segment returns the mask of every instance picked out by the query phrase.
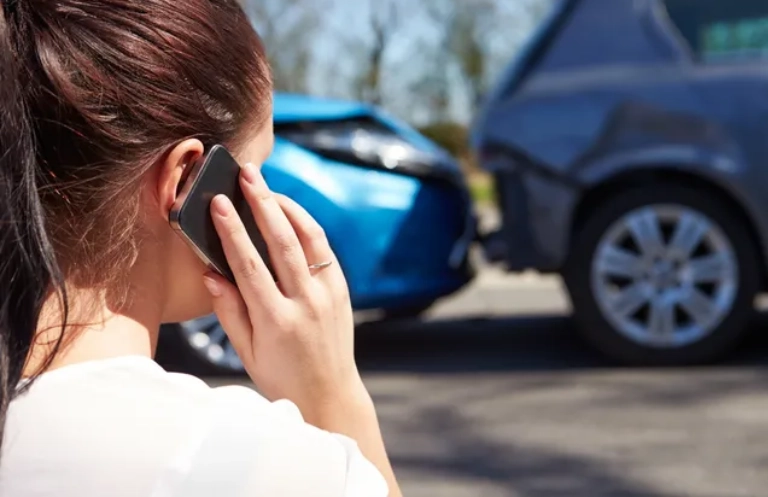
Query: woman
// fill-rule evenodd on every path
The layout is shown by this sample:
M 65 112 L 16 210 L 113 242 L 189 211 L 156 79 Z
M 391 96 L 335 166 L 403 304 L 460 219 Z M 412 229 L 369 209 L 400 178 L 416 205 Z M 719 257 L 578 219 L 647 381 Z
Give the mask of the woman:
M 5 285 L 0 308 L 0 493 L 3 497 L 176 496 L 378 496 L 400 494 L 386 455 L 372 402 L 360 378 L 353 357 L 353 321 L 346 283 L 320 227 L 296 203 L 271 193 L 255 165 L 243 167 L 241 186 L 267 241 L 280 285 L 276 285 L 247 236 L 231 203 L 223 196 L 213 200 L 211 214 L 238 282 L 237 288 L 207 270 L 168 224 L 168 214 L 188 168 L 211 144 L 224 143 L 243 164 L 259 164 L 269 156 L 272 144 L 270 75 L 263 48 L 235 0 L 4 0 L 0 30 L 0 216 L 0 280 Z M 194 378 L 164 372 L 152 360 L 160 323 L 186 320 L 216 311 L 251 377 L 265 397 L 243 387 L 211 388 Z

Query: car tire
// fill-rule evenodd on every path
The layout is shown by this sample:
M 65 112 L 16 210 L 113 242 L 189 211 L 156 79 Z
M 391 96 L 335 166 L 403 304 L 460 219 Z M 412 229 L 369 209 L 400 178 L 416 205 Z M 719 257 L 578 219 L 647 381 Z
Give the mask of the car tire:
M 754 300 L 763 280 L 762 263 L 758 247 L 745 220 L 728 202 L 706 190 L 674 184 L 630 188 L 613 195 L 592 210 L 574 233 L 571 251 L 563 273 L 573 306 L 576 325 L 589 342 L 610 358 L 629 365 L 671 366 L 707 363 L 721 358 L 735 346 L 746 332 L 754 312 Z M 657 259 L 651 258 L 654 237 L 649 235 L 649 216 L 656 216 L 664 244 Z M 684 236 L 683 224 L 691 235 L 707 229 L 699 244 L 692 246 L 689 259 L 683 258 L 688 246 L 695 244 L 696 236 Z M 625 318 L 643 298 L 648 302 Z M 626 259 L 625 254 L 646 254 L 641 257 Z M 620 235 L 624 227 L 627 234 L 624 241 Z M 634 234 L 644 229 L 642 236 Z
M 194 347 L 182 324 L 166 324 L 161 329 L 156 356 L 156 361 L 167 370 L 201 376 L 227 376 L 234 377 L 246 374 L 244 369 L 239 363 L 238 367 L 233 367 L 225 363 L 217 362 L 206 357 L 204 350 Z

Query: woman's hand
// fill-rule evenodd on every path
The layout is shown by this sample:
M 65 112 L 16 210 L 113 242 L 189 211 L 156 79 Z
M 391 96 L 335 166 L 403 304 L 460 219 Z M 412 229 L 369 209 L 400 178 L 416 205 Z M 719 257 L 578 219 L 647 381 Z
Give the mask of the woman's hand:
M 232 203 L 224 196 L 215 197 L 211 205 L 212 216 L 228 261 L 236 279 L 237 288 L 219 275 L 211 274 L 205 276 L 206 285 L 214 298 L 214 309 L 250 377 L 270 400 L 285 398 L 295 402 L 308 420 L 321 414 L 323 407 L 342 401 L 365 401 L 367 396 L 354 361 L 353 340 L 353 317 L 347 283 L 322 228 L 303 208 L 288 198 L 270 192 L 258 168 L 249 164 L 241 172 L 241 187 L 268 247 L 271 260 L 279 285 L 273 278 L 251 241 Z M 313 269 L 309 266 L 330 263 L 327 267 Z
M 297 404 L 306 421 L 322 429 L 343 434 L 355 439 L 366 457 L 377 466 L 387 481 L 391 497 L 402 496 L 387 455 L 372 401 L 362 382 L 354 360 L 353 317 L 347 284 L 323 230 L 306 211 L 290 199 L 271 193 L 258 169 L 248 164 L 241 173 L 241 187 L 268 247 L 270 258 L 279 284 L 275 281 L 251 241 L 232 203 L 224 196 L 215 197 L 211 207 L 213 220 L 237 283 L 237 288 L 219 275 L 205 275 L 205 281 L 213 297 L 215 311 L 251 378 L 268 398 L 275 400 L 285 398 Z

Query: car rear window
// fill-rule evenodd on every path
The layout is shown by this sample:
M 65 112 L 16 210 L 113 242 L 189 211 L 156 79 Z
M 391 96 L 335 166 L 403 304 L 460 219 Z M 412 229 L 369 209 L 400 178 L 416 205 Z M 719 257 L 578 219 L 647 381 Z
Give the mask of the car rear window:
M 761 0 L 664 0 L 670 18 L 700 60 L 707 62 L 762 59 L 768 58 L 768 2 Z

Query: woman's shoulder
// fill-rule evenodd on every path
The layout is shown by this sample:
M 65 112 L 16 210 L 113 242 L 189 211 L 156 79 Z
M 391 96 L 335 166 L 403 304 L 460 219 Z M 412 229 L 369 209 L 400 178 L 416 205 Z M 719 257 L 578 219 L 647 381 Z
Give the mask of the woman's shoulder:
M 40 480 L 29 476 L 44 474 L 52 480 L 43 487 L 71 489 L 59 495 L 90 497 L 87 488 L 102 489 L 101 495 L 150 495 L 158 479 L 185 458 L 193 457 L 212 431 L 221 431 L 232 425 L 227 412 L 249 411 L 254 427 L 274 424 L 267 416 L 258 414 L 259 407 L 270 403 L 251 388 L 242 387 L 213 388 L 196 377 L 166 371 L 149 358 L 132 356 L 85 362 L 53 370 L 42 375 L 11 402 L 6 421 L 0 468 L 0 495 L 27 495 L 24 491 L 5 493 L 3 485 L 40 485 Z
M 101 489 L 100 495 L 215 495 L 225 486 L 237 495 L 236 489 L 251 488 L 261 493 L 276 490 L 285 495 L 350 495 L 347 487 L 361 481 L 367 496 L 371 486 L 380 490 L 369 495 L 386 495 L 386 485 L 380 475 L 362 456 L 352 440 L 325 432 L 305 423 L 296 405 L 286 401 L 270 402 L 252 389 L 242 386 L 212 387 L 197 378 L 165 371 L 149 359 L 123 358 L 63 368 L 44 375 L 12 403 L 8 417 L 0 467 L 0 495 L 22 495 L 26 485 L 38 485 L 41 481 L 32 475 L 44 474 L 52 480 L 46 487 L 70 490 L 55 495 L 90 497 L 89 489 Z M 175 488 L 171 493 L 153 493 L 164 488 Z M 8 484 L 17 492 L 4 493 Z
M 118 481 L 122 486 L 115 495 L 150 495 L 149 490 L 157 469 L 173 457 L 182 441 L 189 439 L 204 420 L 204 407 L 212 396 L 212 389 L 196 378 L 166 372 L 149 358 L 135 357 L 122 357 L 76 364 L 57 369 L 42 375 L 12 401 L 7 415 L 0 467 L 0 491 L 9 486 L 16 491 L 5 495 L 25 495 L 26 486 L 43 484 L 42 488 L 64 488 L 72 490 L 58 495 L 92 495 L 86 488 L 111 489 Z M 52 481 L 44 483 L 29 476 L 44 474 Z
M 131 404 L 131 413 L 145 409 L 151 409 L 154 404 L 150 402 L 136 402 L 142 399 L 149 401 L 161 397 L 169 401 L 204 401 L 211 392 L 211 388 L 203 381 L 192 376 L 167 372 L 150 358 L 141 356 L 124 356 L 113 358 L 89 361 L 70 365 L 47 372 L 39 377 L 14 400 L 12 407 L 23 410 L 28 406 L 38 408 L 45 404 L 51 404 L 72 409 L 81 409 L 106 408 L 123 403 Z M 57 410 L 44 409 L 52 415 L 58 415 Z
M 148 357 L 130 356 L 81 363 L 57 369 L 42 375 L 12 401 L 8 416 L 7 431 L 29 431 L 54 430 L 78 432 L 86 426 L 91 433 L 100 430 L 114 430 L 127 434 L 134 430 L 157 432 L 158 438 L 167 438 L 175 432 L 188 426 L 200 428 L 205 419 L 210 417 L 224 405 L 252 410 L 263 408 L 270 403 L 253 389 L 241 386 L 212 387 L 194 376 L 166 371 Z
M 189 437 L 189 431 L 202 423 L 215 391 L 204 382 L 191 376 L 167 372 L 148 357 L 121 357 L 75 364 L 51 371 L 42 375 L 12 401 L 7 415 L 3 456 L 10 450 L 12 460 L 17 447 L 55 447 L 58 443 L 73 447 L 81 446 L 101 450 L 118 447 L 127 454 L 133 451 L 140 453 L 162 451 L 163 446 L 173 447 L 179 439 Z M 257 393 L 251 392 L 254 397 L 260 398 Z

